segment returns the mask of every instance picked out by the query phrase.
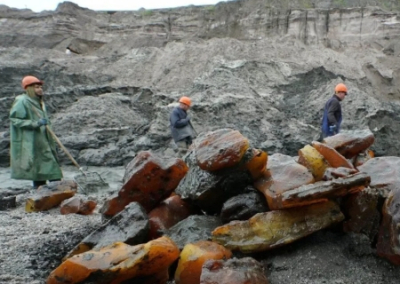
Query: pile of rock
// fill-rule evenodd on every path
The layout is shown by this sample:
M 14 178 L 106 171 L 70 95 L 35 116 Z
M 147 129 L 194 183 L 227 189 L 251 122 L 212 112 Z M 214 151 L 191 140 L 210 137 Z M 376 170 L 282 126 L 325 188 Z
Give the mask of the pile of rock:
M 275 153 L 269 157 L 266 152 L 251 147 L 247 138 L 237 131 L 229 129 L 221 129 L 203 135 L 196 139 L 184 160 L 177 158 L 161 158 L 148 151 L 140 152 L 127 167 L 123 185 L 119 191 L 108 199 L 101 209 L 104 219 L 104 224 L 85 238 L 64 258 L 62 264 L 48 276 L 48 283 L 164 283 L 173 278 L 178 283 L 268 283 L 261 264 L 252 258 L 240 256 L 280 247 L 335 224 L 344 231 L 367 235 L 372 245 L 377 247 L 377 254 L 400 266 L 400 216 L 397 209 L 400 202 L 400 157 L 384 157 L 374 158 L 368 150 L 375 140 L 370 131 L 345 132 L 325 139 L 322 143 L 314 142 L 300 149 L 298 158 Z

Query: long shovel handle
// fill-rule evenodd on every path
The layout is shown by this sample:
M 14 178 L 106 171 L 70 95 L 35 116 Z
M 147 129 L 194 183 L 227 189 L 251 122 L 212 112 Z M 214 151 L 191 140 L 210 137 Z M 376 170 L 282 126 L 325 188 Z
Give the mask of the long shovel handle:
M 81 172 L 85 174 L 82 169 L 76 161 L 69 152 L 56 135 L 50 128 L 47 124 L 46 126 L 46 129 L 57 143 L 72 162 Z M 35 113 L 37 116 L 41 118 L 41 116 L 37 110 L 33 107 L 32 108 L 32 109 Z
M 78 169 L 82 171 L 80 166 L 72 156 L 69 152 L 56 135 L 50 128 L 47 124 L 46 127 L 46 129 L 51 135 L 60 147 L 61 147 L 64 152 L 72 162 Z
M 196 130 L 194 128 L 190 120 L 189 123 L 193 130 L 195 135 L 198 136 L 198 134 Z

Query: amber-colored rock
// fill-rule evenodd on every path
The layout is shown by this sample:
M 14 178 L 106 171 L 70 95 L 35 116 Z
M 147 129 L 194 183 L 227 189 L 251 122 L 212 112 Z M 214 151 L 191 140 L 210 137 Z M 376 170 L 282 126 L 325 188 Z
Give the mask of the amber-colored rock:
M 325 159 L 329 164 L 330 166 L 335 168 L 342 167 L 347 168 L 354 169 L 354 166 L 343 156 L 333 148 L 326 144 L 321 143 L 313 140 L 312 145 Z
M 297 163 L 293 157 L 281 154 L 275 154 L 269 157 L 268 166 L 268 171 L 260 178 L 254 182 L 254 187 L 258 189 L 266 198 L 270 209 L 279 209 L 274 204 L 274 200 L 284 192 L 298 187 L 304 185 L 309 184 L 314 182 L 314 178 L 307 168 Z
M 378 188 L 387 191 L 387 195 L 390 190 L 395 190 L 400 182 L 400 157 L 388 156 L 390 157 L 383 157 L 373 158 L 368 161 L 357 169 L 361 171 L 368 173 L 371 177 L 371 187 Z
M 380 215 L 378 209 L 377 210 L 379 196 L 371 189 L 368 188 L 358 193 L 349 195 L 345 199 L 342 206 L 343 211 L 348 218 L 343 224 L 343 230 L 346 232 L 350 232 L 362 234 L 367 235 L 372 243 L 376 236 L 378 232 L 380 219 Z
M 200 277 L 203 265 L 205 261 L 210 260 L 229 259 L 232 255 L 231 251 L 216 243 L 208 241 L 199 241 L 199 242 L 188 244 L 184 247 L 181 253 L 177 268 L 175 274 L 175 284 L 196 284 L 200 283 Z
M 369 129 L 364 130 L 344 131 L 336 135 L 326 138 L 322 141 L 329 146 L 337 150 L 340 154 L 349 159 L 366 150 L 373 144 L 375 139 L 373 133 Z
M 357 170 L 348 168 L 341 167 L 337 168 L 327 168 L 327 169 L 324 174 L 323 179 L 325 181 L 340 178 L 344 178 L 357 173 L 359 171 Z
M 188 170 L 187 165 L 180 159 L 174 158 L 162 159 L 156 156 L 152 152 L 146 151 L 141 152 L 128 164 L 124 178 L 124 184 L 116 196 L 107 201 L 104 205 L 101 211 L 106 217 L 111 217 L 123 210 L 124 207 L 131 202 L 138 202 L 149 212 L 162 200 L 168 197 L 177 186 L 181 180 L 186 174 Z
M 244 163 L 246 168 L 250 173 L 253 179 L 255 180 L 263 176 L 263 175 L 266 170 L 267 163 L 268 159 L 268 154 L 265 152 L 261 150 L 257 149 L 251 149 L 251 156 L 248 162 Z
M 313 147 L 309 145 L 307 145 L 298 151 L 299 157 L 298 163 L 302 165 L 309 169 L 313 175 L 315 179 L 315 181 L 319 181 L 322 180 L 325 170 L 330 166 L 329 164 L 321 154 Z
M 179 257 L 179 250 L 173 242 L 168 237 L 162 237 L 147 243 L 134 246 L 130 246 L 123 243 L 116 243 L 97 251 L 90 251 L 77 255 L 66 260 L 61 265 L 51 272 L 47 280 L 47 284 L 63 284 L 67 283 L 72 284 L 88 281 L 92 283 L 111 283 L 115 284 L 120 283 L 128 279 L 132 279 L 133 284 L 136 277 L 150 276 L 155 274 L 160 275 L 164 275 L 169 266 Z
M 221 260 L 207 260 L 203 266 L 200 280 L 200 284 L 216 284 L 214 283 L 223 284 L 268 284 L 268 281 L 264 273 L 264 270 L 262 264 L 250 257 L 244 257 L 246 258 L 236 259 L 236 258 L 225 261 Z
M 63 201 L 60 205 L 60 213 L 63 215 L 76 213 L 78 214 L 87 215 L 92 214 L 97 204 L 96 202 L 91 200 L 87 201 L 83 201 L 80 197 L 75 196 Z
M 52 208 L 57 207 L 62 201 L 74 196 L 77 190 L 77 185 L 74 181 L 68 180 L 53 182 L 43 186 L 36 192 L 34 196 L 30 197 L 26 200 L 25 211 L 28 212 L 36 212 L 48 210 Z
M 344 216 L 340 211 L 339 205 L 331 201 L 290 209 L 272 211 L 258 214 L 246 221 L 234 221 L 215 229 L 212 233 L 212 240 L 232 250 L 239 250 L 245 253 L 252 253 L 267 250 L 290 243 L 343 220 Z
M 384 204 L 382 212 L 383 214 L 383 218 L 381 226 L 379 232 L 377 247 L 377 251 L 378 255 L 387 259 L 395 265 L 400 266 L 400 201 L 400 182 L 396 189 L 392 190 L 389 195 Z
M 60 205 L 60 213 L 63 215 L 69 214 L 78 213 L 81 205 L 81 199 L 78 197 L 74 196 L 70 198 L 63 201 L 62 202 Z
M 283 193 L 274 200 L 274 206 L 280 209 L 302 206 L 325 201 L 331 198 L 344 196 L 350 194 L 356 193 L 366 188 L 370 183 L 370 176 L 365 173 L 358 173 L 345 178 L 328 181 L 322 181 L 300 187 Z
M 193 211 L 190 205 L 186 202 L 181 199 L 179 195 L 175 195 L 164 200 L 159 206 L 152 210 L 149 214 L 150 230 L 149 235 L 151 239 L 161 236 L 163 232 L 179 222 L 184 219 L 188 217 Z
M 80 209 L 78 213 L 79 214 L 85 215 L 89 215 L 92 214 L 98 203 L 92 200 L 87 200 L 89 201 L 83 201 L 81 204 Z
M 232 167 L 238 164 L 241 160 L 249 146 L 249 141 L 238 131 L 230 129 L 220 129 L 208 133 L 201 137 L 197 137 L 196 150 L 195 148 L 197 162 L 200 168 L 206 171 L 215 171 L 226 168 Z

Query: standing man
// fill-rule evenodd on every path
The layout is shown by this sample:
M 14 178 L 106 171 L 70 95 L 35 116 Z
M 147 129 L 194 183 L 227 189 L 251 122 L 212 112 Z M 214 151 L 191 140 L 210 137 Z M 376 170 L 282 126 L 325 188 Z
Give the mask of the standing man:
M 56 150 L 54 141 L 46 129 L 46 126 L 50 124 L 45 106 L 43 100 L 43 90 L 42 88 L 43 82 L 34 76 L 25 76 L 22 81 L 22 87 L 27 91 L 23 94 L 17 96 L 10 111 L 10 138 L 11 178 L 15 179 L 32 180 L 34 190 L 40 186 L 46 184 L 47 180 L 51 181 L 60 180 L 62 177 L 62 172 L 58 162 Z
M 178 146 L 178 150 L 181 154 L 185 154 L 188 148 L 192 143 L 194 136 L 194 130 L 191 124 L 189 115 L 187 113 L 191 105 L 191 101 L 189 97 L 184 96 L 179 99 L 179 106 L 175 107 L 172 112 L 170 116 L 170 125 L 172 136 L 174 140 L 176 145 Z
M 340 128 L 342 120 L 342 113 L 341 106 L 340 102 L 344 99 L 347 94 L 347 87 L 343 83 L 339 83 L 335 88 L 335 93 L 326 103 L 324 109 L 324 113 L 322 123 L 322 132 L 323 138 L 335 135 L 340 132 Z

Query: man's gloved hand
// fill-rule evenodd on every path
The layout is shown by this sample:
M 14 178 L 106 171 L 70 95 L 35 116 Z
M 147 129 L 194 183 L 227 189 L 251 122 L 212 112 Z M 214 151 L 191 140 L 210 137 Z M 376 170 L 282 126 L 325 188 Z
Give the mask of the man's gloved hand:
M 47 119 L 43 118 L 41 118 L 40 120 L 39 118 L 38 125 L 40 126 L 45 125 L 49 124 L 48 123 Z
M 331 125 L 333 126 L 329 126 L 329 131 L 334 134 L 338 133 L 337 132 L 337 130 L 336 125 Z
M 187 122 L 188 121 L 189 122 L 191 118 L 188 114 L 186 117 Z

